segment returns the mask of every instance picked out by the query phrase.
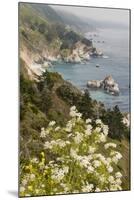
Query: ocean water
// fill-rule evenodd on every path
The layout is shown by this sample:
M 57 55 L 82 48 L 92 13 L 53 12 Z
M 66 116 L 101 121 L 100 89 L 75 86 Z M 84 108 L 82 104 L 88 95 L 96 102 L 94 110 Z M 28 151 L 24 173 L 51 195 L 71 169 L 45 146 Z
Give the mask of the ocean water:
M 99 101 L 103 102 L 106 107 L 111 108 L 116 105 L 118 105 L 121 111 L 125 112 L 129 112 L 129 103 L 130 91 L 129 87 L 130 82 L 129 77 L 130 79 L 129 52 L 129 29 L 117 29 L 111 28 L 113 29 L 102 29 L 95 33 L 96 35 L 92 33 L 86 33 L 86 37 L 91 39 L 92 37 L 94 46 L 96 47 L 104 53 L 104 57 L 96 58 L 91 58 L 91 60 L 85 64 L 57 64 L 49 70 L 56 71 L 61 73 L 64 79 L 69 81 L 81 89 L 85 89 L 88 80 L 100 80 L 105 78 L 106 76 L 111 75 L 118 84 L 119 84 L 120 92 L 119 96 L 115 96 L 107 94 L 105 92 L 98 90 L 93 90 L 89 89 L 91 97 Z M 96 68 L 96 64 L 100 64 L 100 68 Z

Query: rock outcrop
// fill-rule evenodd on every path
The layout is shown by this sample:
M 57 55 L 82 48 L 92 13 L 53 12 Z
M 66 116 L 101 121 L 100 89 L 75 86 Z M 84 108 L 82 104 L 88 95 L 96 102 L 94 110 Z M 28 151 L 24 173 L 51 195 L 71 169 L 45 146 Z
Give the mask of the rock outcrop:
M 93 88 L 96 89 L 102 89 L 106 92 L 113 95 L 119 95 L 119 87 L 117 83 L 115 81 L 111 75 L 107 76 L 104 80 L 92 80 L 87 82 L 87 87 Z
M 91 53 L 90 51 L 90 56 L 93 57 L 102 57 L 103 56 L 103 52 L 100 51 L 95 48 L 92 48 Z
M 122 121 L 125 126 L 128 127 L 130 126 L 130 114 L 128 112 L 123 118 L 123 120 Z

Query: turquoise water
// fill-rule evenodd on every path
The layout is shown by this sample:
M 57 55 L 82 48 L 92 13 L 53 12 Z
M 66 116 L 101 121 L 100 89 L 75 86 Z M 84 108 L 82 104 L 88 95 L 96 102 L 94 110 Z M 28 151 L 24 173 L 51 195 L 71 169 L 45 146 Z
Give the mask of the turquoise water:
M 85 64 L 58 64 L 51 68 L 50 70 L 52 71 L 56 71 L 61 73 L 65 80 L 68 80 L 81 89 L 82 89 L 86 88 L 86 84 L 88 80 L 94 80 L 92 79 L 99 80 L 103 79 L 108 75 L 112 75 L 115 80 L 119 85 L 120 91 L 120 95 L 118 96 L 114 96 L 107 94 L 102 91 L 98 90 L 91 90 L 89 89 L 91 97 L 95 99 L 104 103 L 106 107 L 112 107 L 116 105 L 118 105 L 121 110 L 124 111 L 129 111 L 129 35 L 128 30 L 124 30 L 104 29 L 97 32 L 97 37 L 92 36 L 94 46 L 98 48 L 104 52 L 105 58 L 91 58 L 91 60 Z M 91 32 L 90 34 L 86 34 L 86 37 L 91 38 Z M 96 64 L 98 64 L 101 66 L 98 68 L 96 68 Z M 104 43 L 101 42 L 104 41 Z

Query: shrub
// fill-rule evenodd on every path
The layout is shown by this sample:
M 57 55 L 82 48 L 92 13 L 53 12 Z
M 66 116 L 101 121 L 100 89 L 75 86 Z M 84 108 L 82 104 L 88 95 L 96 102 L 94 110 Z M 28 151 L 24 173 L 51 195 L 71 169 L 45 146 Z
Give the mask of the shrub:
M 119 170 L 118 172 L 116 167 L 118 162 L 123 156 L 116 150 L 116 144 L 107 142 L 108 126 L 104 125 L 100 119 L 95 120 L 96 125 L 94 128 L 91 124 L 91 119 L 84 120 L 81 118 L 82 114 L 77 111 L 74 105 L 70 110 L 70 115 L 71 119 L 67 123 L 65 127 L 61 127 L 57 126 L 55 121 L 50 121 L 48 126 L 46 129 L 42 128 L 40 135 L 40 140 L 42 140 L 44 147 L 38 157 L 34 157 L 26 164 L 22 163 L 20 173 L 20 196 L 50 195 L 55 194 L 79 193 L 86 192 L 113 191 L 122 190 L 121 184 L 122 184 L 121 177 L 122 179 L 122 175 Z M 104 153 L 102 153 L 102 149 L 104 149 Z
M 108 109 L 103 115 L 102 118 L 103 122 L 109 125 L 109 135 L 111 138 L 115 138 L 121 140 L 124 136 L 128 137 L 129 133 L 128 135 L 129 130 L 127 128 L 123 123 L 123 116 L 121 112 L 120 111 L 118 106 L 115 106 L 113 109 L 113 110 Z

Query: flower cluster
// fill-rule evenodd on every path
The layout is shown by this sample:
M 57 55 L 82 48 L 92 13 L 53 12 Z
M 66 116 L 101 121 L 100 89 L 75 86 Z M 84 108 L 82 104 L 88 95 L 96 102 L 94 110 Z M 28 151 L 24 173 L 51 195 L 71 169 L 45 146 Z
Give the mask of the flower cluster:
M 20 196 L 50 195 L 55 194 L 79 193 L 84 192 L 116 191 L 122 189 L 122 182 L 121 180 L 122 176 L 121 172 L 117 170 L 117 164 L 122 157 L 122 155 L 117 150 L 117 145 L 108 140 L 111 140 L 107 138 L 108 132 L 108 126 L 103 124 L 103 123 L 99 118 L 95 122 L 94 126 L 91 119 L 83 120 L 81 113 L 78 112 L 74 105 L 70 110 L 70 115 L 71 119 L 67 123 L 65 127 L 58 127 L 55 121 L 51 121 L 46 129 L 44 128 L 41 129 L 40 138 L 42 140 L 43 146 L 42 152 L 40 153 L 39 157 L 34 157 L 26 164 L 22 164 L 21 168 L 20 181 Z

